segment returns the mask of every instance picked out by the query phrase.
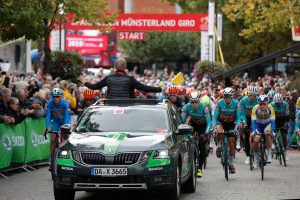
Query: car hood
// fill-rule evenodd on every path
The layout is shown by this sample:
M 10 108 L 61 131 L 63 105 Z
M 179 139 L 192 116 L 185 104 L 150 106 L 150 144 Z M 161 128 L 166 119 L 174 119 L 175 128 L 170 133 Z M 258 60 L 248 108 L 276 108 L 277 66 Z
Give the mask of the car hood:
M 172 144 L 172 140 L 171 133 L 166 132 L 162 133 L 130 133 L 126 132 L 112 133 L 111 132 L 107 133 L 102 132 L 100 133 L 88 133 L 80 134 L 72 133 L 69 138 L 67 146 L 71 145 L 71 148 L 80 151 L 91 151 L 102 152 L 105 154 L 115 154 L 119 152 L 129 152 L 146 151 L 156 149 L 163 149 L 167 148 Z

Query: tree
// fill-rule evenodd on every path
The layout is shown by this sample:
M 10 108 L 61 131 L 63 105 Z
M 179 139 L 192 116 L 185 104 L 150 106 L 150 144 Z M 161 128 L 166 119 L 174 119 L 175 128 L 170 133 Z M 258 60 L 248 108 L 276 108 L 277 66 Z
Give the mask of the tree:
M 50 68 L 50 74 L 51 74 L 53 78 L 55 78 L 59 77 L 64 80 L 70 80 L 73 82 L 78 82 L 78 80 L 77 79 L 82 72 L 82 69 L 83 59 L 78 53 L 71 51 L 65 51 L 63 52 L 59 51 L 55 51 L 51 53 L 52 55 L 52 66 L 54 66 Z
M 121 50 L 125 55 L 142 63 L 154 62 L 173 61 L 183 60 L 187 59 L 196 60 L 199 54 L 199 34 L 195 33 L 191 33 L 177 32 L 179 33 L 171 32 L 147 32 L 145 38 L 146 36 L 146 41 L 124 41 L 120 43 Z
M 44 73 L 48 73 L 50 68 L 51 58 L 49 44 L 49 37 L 55 26 L 67 22 L 64 13 L 74 13 L 76 17 L 71 20 L 77 21 L 84 19 L 96 28 L 98 23 L 104 23 L 106 24 L 114 21 L 115 17 L 114 15 L 106 15 L 108 8 L 107 9 L 108 1 L 106 0 L 0 0 L 0 14 L 1 18 L 0 23 L 0 38 L 4 41 L 15 39 L 25 36 L 26 39 L 31 40 L 29 39 L 35 40 L 40 39 L 44 40 L 45 61 L 44 69 Z
M 247 5 L 254 5 L 255 2 L 261 2 L 265 5 L 280 2 L 280 4 L 276 5 L 277 13 L 280 5 L 288 1 L 278 0 L 255 0 L 251 1 L 241 0 L 215 0 L 216 4 L 216 12 L 224 11 L 223 24 L 223 36 L 221 44 L 225 61 L 231 66 L 242 64 L 258 58 L 291 45 L 293 42 L 291 39 L 290 23 L 287 27 L 290 18 L 286 16 L 284 17 L 286 26 L 278 25 L 275 26 L 275 23 L 282 23 L 279 16 L 273 19 L 270 19 L 274 25 L 272 30 L 267 28 L 261 29 L 261 32 L 250 32 L 252 33 L 247 35 L 242 32 L 254 23 L 268 24 L 268 18 L 272 15 L 264 13 L 265 15 L 264 22 L 259 19 L 254 20 L 257 13 L 248 11 L 245 14 L 245 7 L 247 1 L 251 3 Z M 208 0 L 166 0 L 172 4 L 177 3 L 182 7 L 184 13 L 208 13 Z M 250 16 L 249 19 L 254 19 L 251 21 L 246 21 L 245 15 Z M 290 9 L 285 4 L 281 9 Z M 294 12 L 298 13 L 297 8 L 293 8 Z M 265 12 L 267 11 L 271 12 L 273 9 L 266 9 Z M 283 14 L 289 11 L 282 11 Z M 275 28 L 280 26 L 280 29 Z
M 291 19 L 294 19 L 295 22 L 298 22 L 300 18 L 300 6 L 297 0 L 253 0 L 249 1 L 233 0 L 229 0 L 226 4 L 222 9 L 223 11 L 231 21 L 236 22 L 240 21 L 243 23 L 244 27 L 240 33 L 240 35 L 246 38 L 249 38 L 259 33 L 265 33 L 272 32 L 283 33 L 290 29 L 291 25 Z

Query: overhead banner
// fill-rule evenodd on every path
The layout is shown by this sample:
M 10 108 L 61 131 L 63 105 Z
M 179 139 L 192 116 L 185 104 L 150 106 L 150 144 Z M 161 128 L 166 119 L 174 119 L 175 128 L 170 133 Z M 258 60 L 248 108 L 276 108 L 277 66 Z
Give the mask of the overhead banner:
M 115 23 L 105 24 L 99 24 L 99 28 L 109 27 L 117 31 L 133 31 L 137 32 L 144 31 L 160 31 L 189 32 L 193 32 L 208 31 L 208 14 L 120 14 Z M 87 30 L 94 29 L 91 24 L 83 20 L 76 22 L 71 22 L 74 15 L 70 14 L 67 14 L 67 21 L 66 28 L 69 30 Z
M 118 33 L 118 39 L 121 40 L 126 40 L 137 41 L 141 41 L 145 40 L 145 33 L 143 32 L 122 32 L 124 31 Z

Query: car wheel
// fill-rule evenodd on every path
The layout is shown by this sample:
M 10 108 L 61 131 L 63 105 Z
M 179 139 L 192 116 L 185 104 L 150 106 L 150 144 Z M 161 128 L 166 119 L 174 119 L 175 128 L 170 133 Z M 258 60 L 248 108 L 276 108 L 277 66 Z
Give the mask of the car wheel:
M 196 183 L 197 177 L 197 172 L 196 163 L 196 159 L 193 159 L 191 170 L 190 176 L 188 180 L 182 185 L 183 192 L 192 193 L 193 193 L 196 191 L 196 187 L 197 181 Z
M 53 183 L 54 195 L 55 200 L 74 200 L 75 196 L 75 191 L 71 190 L 63 190 L 56 188 L 56 187 Z
M 167 192 L 166 197 L 165 199 L 168 200 L 178 200 L 180 199 L 181 187 L 181 178 L 180 167 L 177 165 L 175 173 L 175 178 L 172 189 L 171 190 Z

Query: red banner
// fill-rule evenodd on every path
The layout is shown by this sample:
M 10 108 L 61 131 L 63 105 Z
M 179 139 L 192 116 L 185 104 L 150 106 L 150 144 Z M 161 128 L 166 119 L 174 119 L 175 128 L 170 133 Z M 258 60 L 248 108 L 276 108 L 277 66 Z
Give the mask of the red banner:
M 137 41 L 141 41 L 145 40 L 145 33 L 143 32 L 119 32 L 118 35 L 118 39 L 121 40 L 128 40 Z
M 108 42 L 107 41 L 108 39 L 106 35 L 102 36 L 90 36 L 72 35 L 66 35 L 66 50 L 73 50 L 90 49 L 94 49 L 98 51 L 106 51 L 107 49 Z
M 107 25 L 105 24 L 99 24 L 99 28 L 110 27 L 114 30 L 119 31 L 133 31 L 137 32 L 144 31 L 176 31 L 193 32 L 208 31 L 208 14 L 120 14 L 116 22 Z M 92 25 L 83 20 L 76 22 L 71 22 L 72 17 L 71 13 L 67 15 L 68 20 L 66 29 L 71 30 L 85 30 L 94 29 Z

